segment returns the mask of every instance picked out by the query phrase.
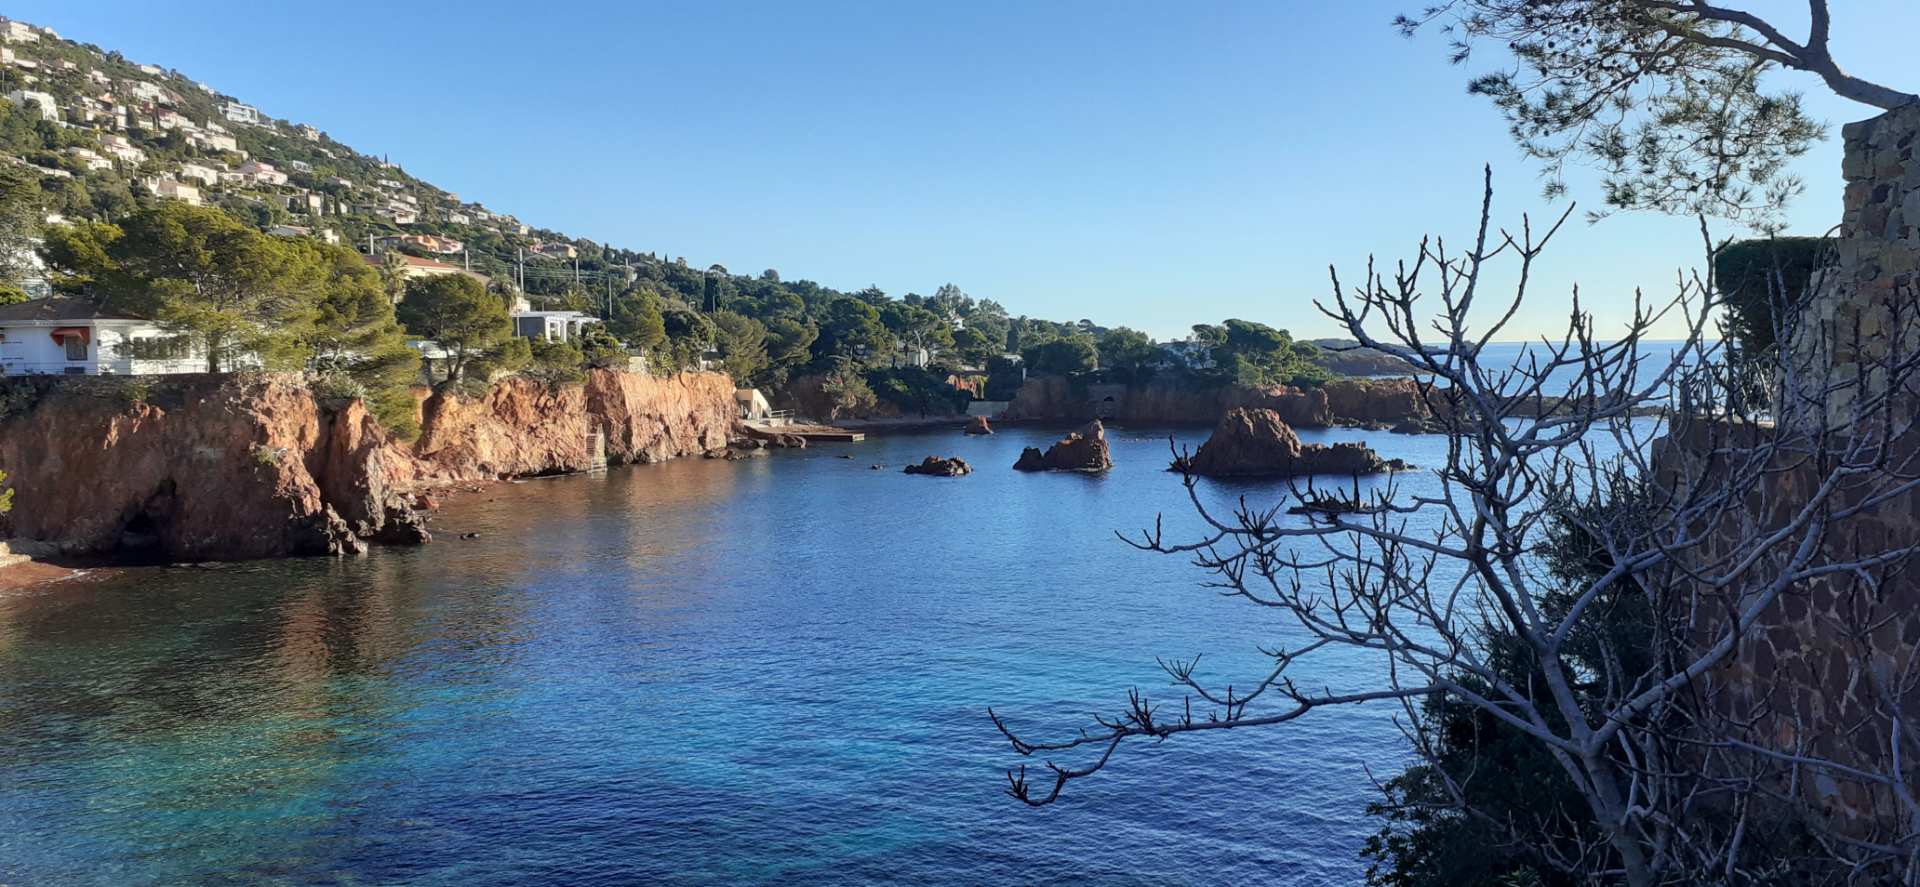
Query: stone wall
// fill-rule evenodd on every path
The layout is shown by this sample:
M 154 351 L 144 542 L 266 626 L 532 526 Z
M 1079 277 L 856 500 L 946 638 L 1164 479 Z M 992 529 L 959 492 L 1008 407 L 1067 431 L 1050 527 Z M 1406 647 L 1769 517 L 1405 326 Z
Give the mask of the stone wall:
M 1910 106 L 1844 127 L 1844 214 L 1836 245 L 1836 264 L 1816 276 L 1800 329 L 1792 344 L 1796 365 L 1809 375 L 1807 387 L 1835 382 L 1860 383 L 1860 390 L 1880 392 L 1886 384 L 1885 371 L 1878 366 L 1899 344 L 1901 354 L 1920 346 L 1920 312 L 1916 305 L 1920 268 L 1920 162 L 1915 156 L 1920 136 L 1920 106 Z M 1843 421 L 1853 397 L 1835 397 L 1828 410 L 1828 422 Z
M 1702 421 L 1664 441 L 1660 461 L 1668 488 L 1724 482 L 1725 453 L 1752 451 L 1762 438 L 1825 427 L 1840 432 L 1832 438 L 1800 433 L 1803 445 L 1778 457 L 1746 494 L 1747 506 L 1727 512 L 1688 559 L 1709 574 L 1749 552 L 1752 541 L 1789 524 L 1814 496 L 1828 473 L 1806 455 L 1824 439 L 1830 447 L 1852 434 L 1882 434 L 1884 427 L 1871 420 L 1855 425 L 1852 408 L 1862 393 L 1885 394 L 1888 382 L 1883 362 L 1920 346 L 1920 157 L 1920 105 L 1844 127 L 1844 212 L 1832 265 L 1817 273 L 1796 334 L 1786 345 L 1803 394 L 1842 384 L 1822 411 L 1779 412 L 1783 426 L 1720 426 Z M 1914 681 L 1920 638 L 1920 574 L 1912 557 L 1856 573 L 1834 573 L 1794 584 L 1767 610 L 1724 665 L 1705 676 L 1698 697 L 1730 722 L 1748 724 L 1752 740 L 1785 753 L 1806 753 L 1874 773 L 1913 772 L 1893 726 L 1920 710 L 1920 682 Z M 1899 549 L 1920 540 L 1920 491 L 1907 491 L 1842 519 L 1818 539 L 1815 563 L 1846 562 Z M 1811 770 L 1798 789 L 1848 830 L 1862 832 L 1902 812 L 1887 791 Z M 1690 629 L 1703 645 L 1727 633 L 1729 615 L 1747 604 L 1747 594 L 1771 580 L 1797 537 L 1755 560 L 1734 593 L 1688 599 Z M 1851 476 L 1832 492 L 1833 512 L 1868 503 L 1920 466 L 1920 438 L 1910 434 L 1881 444 L 1887 470 Z M 1897 414 L 1911 415 L 1920 395 L 1909 386 L 1890 400 Z M 1896 706 L 1908 713 L 1903 719 L 1889 713 Z

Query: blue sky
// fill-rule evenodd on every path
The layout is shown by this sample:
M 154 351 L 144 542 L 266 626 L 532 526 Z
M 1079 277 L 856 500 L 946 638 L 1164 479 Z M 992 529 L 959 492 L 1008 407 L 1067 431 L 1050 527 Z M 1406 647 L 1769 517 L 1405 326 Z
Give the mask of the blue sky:
M 1132 325 L 1166 338 L 1197 322 L 1242 316 L 1314 336 L 1336 332 L 1310 305 L 1326 293 L 1329 261 L 1356 273 L 1370 253 L 1401 257 L 1428 231 L 1466 238 L 1477 207 L 1482 163 L 1494 165 L 1501 221 L 1558 211 L 1538 198 L 1537 172 L 1519 157 L 1494 110 L 1463 92 L 1468 71 L 1448 65 L 1439 36 L 1404 41 L 1387 21 L 1423 0 L 1234 3 L 976 2 L 963 4 L 642 2 L 399 4 L 338 0 L 328 4 L 15 0 L 5 13 L 200 79 L 280 117 L 311 123 L 467 198 L 579 236 L 755 273 L 765 267 L 839 287 L 929 293 L 946 281 L 1028 315 Z M 1670 293 L 1676 270 L 1701 263 L 1693 221 L 1640 214 L 1568 229 L 1514 331 L 1528 336 L 1563 325 L 1573 282 L 1602 321 L 1623 316 L 1635 285 Z M 1911 42 L 1920 14 L 1909 0 L 1847 0 L 1836 13 L 1835 52 L 1854 73 L 1914 89 Z M 1800 165 L 1810 188 L 1793 212 L 1793 230 L 1818 234 L 1839 219 L 1839 124 L 1874 112 L 1823 95 L 1816 81 L 1794 80 L 1836 132 Z M 1804 3 L 1756 0 L 1747 6 L 1794 22 Z M 1598 191 L 1576 180 L 1574 197 L 1595 206 Z

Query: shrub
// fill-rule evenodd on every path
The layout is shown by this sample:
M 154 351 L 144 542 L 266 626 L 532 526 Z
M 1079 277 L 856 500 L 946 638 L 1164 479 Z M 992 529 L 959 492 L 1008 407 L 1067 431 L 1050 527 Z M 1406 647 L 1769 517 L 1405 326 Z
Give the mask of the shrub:
M 10 380 L 0 379 L 0 420 L 28 413 L 37 405 L 41 392 L 31 381 L 20 379 Z
M 940 414 L 964 411 L 971 400 L 971 393 L 957 390 L 947 383 L 944 374 L 916 367 L 872 369 L 866 373 L 865 378 L 872 391 L 878 398 L 905 412 L 931 413 Z
M 1028 348 L 1022 354 L 1031 372 L 1042 374 L 1070 375 L 1092 371 L 1098 366 L 1098 353 L 1095 345 L 1089 338 L 1077 337 L 1058 339 Z
M 309 383 L 309 388 L 317 401 L 330 408 L 337 409 L 353 401 L 366 399 L 367 393 L 365 387 L 359 382 L 346 374 L 329 372 L 318 375 Z
M 879 403 L 876 394 L 864 379 L 844 362 L 827 375 L 820 388 L 831 404 L 829 420 L 869 412 Z
M 1017 393 L 1025 378 L 1022 363 L 1005 356 L 995 356 L 987 362 L 988 377 L 983 399 L 995 401 L 1011 400 Z
M 522 374 L 541 381 L 552 387 L 583 380 L 586 359 L 579 346 L 569 341 L 532 340 L 530 344 L 530 359 Z
M 1726 245 L 1715 253 L 1713 262 L 1715 285 L 1722 299 L 1724 333 L 1744 351 L 1755 355 L 1771 351 L 1775 343 L 1775 307 L 1795 304 L 1807 294 L 1815 272 L 1833 259 L 1833 246 L 1827 239 L 1815 237 L 1781 237 L 1740 241 Z

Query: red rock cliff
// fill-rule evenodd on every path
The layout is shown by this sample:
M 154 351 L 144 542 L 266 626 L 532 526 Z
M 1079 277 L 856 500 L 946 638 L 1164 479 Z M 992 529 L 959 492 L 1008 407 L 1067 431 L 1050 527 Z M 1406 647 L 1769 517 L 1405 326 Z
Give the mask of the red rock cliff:
M 438 394 L 422 402 L 422 434 L 414 443 L 394 442 L 357 402 L 335 410 L 322 407 L 296 376 L 187 376 L 162 379 L 15 379 L 0 384 L 0 465 L 15 492 L 14 509 L 0 519 L 0 535 L 53 543 L 74 554 L 108 554 L 133 548 L 167 560 L 234 559 L 353 551 L 405 512 L 407 495 L 432 486 L 588 469 L 599 462 L 592 435 L 602 434 L 607 463 L 652 462 L 724 448 L 733 422 L 732 382 L 722 374 L 685 374 L 665 379 L 596 369 L 584 384 L 551 388 L 530 380 L 506 379 L 477 400 Z

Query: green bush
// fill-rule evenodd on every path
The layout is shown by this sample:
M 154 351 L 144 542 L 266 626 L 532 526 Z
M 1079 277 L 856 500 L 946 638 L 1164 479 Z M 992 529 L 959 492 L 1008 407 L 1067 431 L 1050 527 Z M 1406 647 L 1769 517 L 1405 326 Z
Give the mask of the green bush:
M 367 394 L 365 386 L 350 376 L 342 373 L 329 372 L 318 375 L 309 383 L 309 388 L 318 402 L 331 408 L 338 408 L 356 400 L 363 400 Z
M 40 397 L 40 391 L 30 380 L 20 379 L 8 380 L 0 378 L 0 420 L 28 413 L 37 405 Z
M 831 405 L 829 419 L 858 415 L 871 411 L 879 403 L 875 393 L 862 376 L 851 367 L 850 363 L 842 361 L 822 382 L 821 389 Z
M 1098 367 L 1098 352 L 1095 343 L 1089 338 L 1077 336 L 1053 340 L 1027 348 L 1022 355 L 1030 371 L 1037 374 L 1070 375 L 1092 371 Z
M 984 399 L 992 401 L 1001 401 L 1012 400 L 1025 380 L 1024 367 L 1021 362 L 1005 356 L 994 356 L 987 362 L 988 380 L 985 388 Z
M 1740 241 L 1726 245 L 1715 253 L 1713 264 L 1716 288 L 1722 300 L 1726 336 L 1745 352 L 1757 355 L 1771 351 L 1775 343 L 1775 308 L 1796 304 L 1807 295 L 1814 273 L 1833 259 L 1832 242 L 1819 237 L 1781 237 Z
M 866 382 L 878 398 L 905 412 L 915 412 L 925 415 L 963 412 L 972 399 L 970 393 L 958 390 L 946 382 L 946 374 L 915 367 L 870 369 L 865 375 Z
M 586 359 L 579 346 L 570 341 L 530 340 L 530 359 L 522 374 L 552 386 L 581 381 L 585 375 Z

